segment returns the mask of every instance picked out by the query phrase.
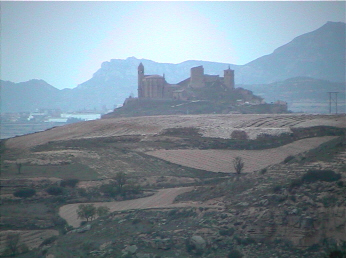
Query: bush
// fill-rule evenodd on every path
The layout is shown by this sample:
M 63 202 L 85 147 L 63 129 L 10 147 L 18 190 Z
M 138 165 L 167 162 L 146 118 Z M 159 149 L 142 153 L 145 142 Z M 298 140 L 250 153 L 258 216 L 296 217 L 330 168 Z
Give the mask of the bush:
M 106 206 L 99 206 L 96 210 L 97 215 L 101 217 L 101 216 L 105 216 L 109 214 L 110 210 L 111 209 Z
M 302 181 L 308 183 L 319 181 L 324 181 L 329 182 L 338 181 L 341 177 L 341 175 L 331 170 L 309 170 L 307 173 L 302 176 Z
M 66 180 L 62 180 L 60 185 L 63 187 L 70 187 L 74 188 L 79 181 L 78 179 L 64 179 Z
M 243 254 L 239 251 L 234 249 L 231 251 L 230 252 L 227 257 L 230 258 L 242 258 L 243 256 Z
M 260 170 L 260 174 L 263 175 L 267 172 L 267 168 L 264 168 Z
M 14 192 L 13 194 L 15 197 L 26 198 L 32 197 L 32 196 L 36 194 L 36 190 L 35 189 L 27 188 L 23 188 L 25 189 L 21 189 Z
M 118 189 L 114 184 L 110 183 L 109 184 L 105 184 L 101 185 L 99 189 L 101 193 L 102 192 L 105 196 L 111 197 L 115 197 L 118 194 L 120 193 Z
M 337 184 L 338 187 L 343 187 L 344 186 L 344 182 L 342 181 L 338 181 Z
M 232 139 L 241 140 L 247 140 L 248 138 L 248 136 L 246 132 L 244 131 L 239 130 L 235 130 L 231 133 L 231 137 Z
M 298 179 L 294 179 L 296 180 L 292 180 L 288 187 L 290 191 L 294 188 L 298 188 L 303 184 L 302 180 Z
M 222 236 L 232 236 L 234 234 L 235 230 L 234 228 L 230 228 L 228 229 L 223 229 L 219 230 L 219 234 Z
M 60 195 L 63 193 L 63 188 L 58 186 L 51 186 L 47 188 L 46 191 L 48 194 L 53 195 L 55 196 Z
M 294 156 L 290 155 L 288 156 L 284 159 L 284 163 L 287 163 L 293 160 L 294 158 Z
M 273 191 L 274 193 L 278 193 L 282 190 L 282 186 L 281 185 L 277 185 L 273 187 Z
M 55 235 L 53 236 L 52 236 L 44 240 L 40 245 L 41 247 L 45 245 L 49 245 L 56 241 L 58 238 L 59 237 Z

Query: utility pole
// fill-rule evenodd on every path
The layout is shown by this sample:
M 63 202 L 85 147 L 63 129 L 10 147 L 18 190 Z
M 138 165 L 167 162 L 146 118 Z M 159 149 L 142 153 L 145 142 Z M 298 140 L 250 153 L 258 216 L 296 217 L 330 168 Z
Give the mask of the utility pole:
M 338 105 L 337 101 L 338 103 L 337 99 L 338 101 L 337 94 L 340 92 L 328 92 L 329 96 L 329 112 L 331 115 L 332 111 L 332 103 L 335 103 L 335 112 L 337 115 L 338 111 Z

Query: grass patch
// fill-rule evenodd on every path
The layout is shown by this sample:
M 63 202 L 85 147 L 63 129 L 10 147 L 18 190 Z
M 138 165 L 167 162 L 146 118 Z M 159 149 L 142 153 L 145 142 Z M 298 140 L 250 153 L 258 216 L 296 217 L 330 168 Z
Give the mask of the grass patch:
M 8 166 L 1 171 L 1 175 L 2 179 L 14 178 L 18 179 L 19 178 L 46 177 L 56 177 L 64 179 L 77 178 L 80 180 L 93 180 L 97 179 L 99 175 L 94 170 L 87 166 L 82 164 L 74 163 L 75 164 L 58 165 L 60 166 L 54 165 L 41 166 L 35 165 L 23 165 L 20 174 L 18 174 L 18 171 L 15 165 Z

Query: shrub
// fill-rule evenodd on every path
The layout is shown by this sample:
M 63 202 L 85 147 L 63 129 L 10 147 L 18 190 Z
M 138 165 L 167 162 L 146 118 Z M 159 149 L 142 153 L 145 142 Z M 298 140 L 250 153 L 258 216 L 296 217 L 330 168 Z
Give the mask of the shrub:
M 296 179 L 292 180 L 288 187 L 290 191 L 294 188 L 299 188 L 303 183 L 301 179 Z
M 281 185 L 277 185 L 273 187 L 273 191 L 274 193 L 278 193 L 282 190 L 282 186 Z
M 97 208 L 96 211 L 97 215 L 101 217 L 101 216 L 105 216 L 109 214 L 110 210 L 110 208 L 106 206 L 101 206 Z
M 246 132 L 241 130 L 235 130 L 231 133 L 231 137 L 232 139 L 241 140 L 247 140 L 248 138 L 248 136 Z
M 109 184 L 105 184 L 101 185 L 99 189 L 101 193 L 102 192 L 105 196 L 111 197 L 115 197 L 118 193 L 119 195 L 119 190 L 113 185 L 115 184 L 110 183 Z
M 337 184 L 338 187 L 343 187 L 344 186 L 344 182 L 342 181 L 338 181 Z
M 267 168 L 264 168 L 260 170 L 260 174 L 263 175 L 267 172 Z
M 219 234 L 222 236 L 232 236 L 234 234 L 235 230 L 234 228 L 230 228 L 228 229 L 223 229 L 219 230 Z
M 341 175 L 331 170 L 309 170 L 307 173 L 302 176 L 302 181 L 308 183 L 319 181 L 324 181 L 329 182 L 338 181 L 341 177 Z
M 243 256 L 243 254 L 239 251 L 234 249 L 232 250 L 231 250 L 227 257 L 230 258 L 242 258 Z
M 290 155 L 288 156 L 284 159 L 284 163 L 287 163 L 293 160 L 294 158 L 294 156 Z
M 40 245 L 41 247 L 45 245 L 49 245 L 56 241 L 58 238 L 59 237 L 55 235 L 53 236 L 52 236 L 44 240 Z
M 14 192 L 13 194 L 15 197 L 26 198 L 32 197 L 32 196 L 36 194 L 36 190 L 35 189 L 27 188 L 23 188 L 25 189 L 21 189 Z
M 55 185 L 48 187 L 46 190 L 47 193 L 51 195 L 58 196 L 56 195 L 61 195 L 63 192 L 63 188 L 58 186 L 53 186 Z
M 74 188 L 79 181 L 78 179 L 64 179 L 66 180 L 62 180 L 60 185 L 63 187 L 70 187 Z

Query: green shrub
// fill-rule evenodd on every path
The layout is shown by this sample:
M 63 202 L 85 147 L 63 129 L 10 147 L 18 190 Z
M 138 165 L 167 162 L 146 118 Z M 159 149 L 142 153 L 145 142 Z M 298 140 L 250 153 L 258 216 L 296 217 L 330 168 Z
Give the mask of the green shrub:
M 319 181 L 324 181 L 329 182 L 338 181 L 341 177 L 341 175 L 331 170 L 309 170 L 307 173 L 302 176 L 302 181 L 308 183 Z
M 227 257 L 230 258 L 242 258 L 243 256 L 243 254 L 239 251 L 235 249 L 234 249 L 232 250 L 231 250 Z
M 241 140 L 247 140 L 249 138 L 246 132 L 241 130 L 235 130 L 231 133 L 231 137 L 232 139 Z
M 115 197 L 117 194 L 121 193 L 120 192 L 116 186 L 114 184 L 110 183 L 109 184 L 105 184 L 101 185 L 99 189 L 101 193 L 102 192 L 105 196 L 111 197 Z
M 46 191 L 48 194 L 56 196 L 59 195 L 63 194 L 63 188 L 58 186 L 52 185 L 53 186 L 49 186 L 46 190 Z
M 281 185 L 277 185 L 273 187 L 273 192 L 275 193 L 279 193 L 281 191 L 282 187 Z
M 263 175 L 268 171 L 266 170 L 268 169 L 264 168 L 260 170 L 260 174 Z
M 342 181 L 338 181 L 337 184 L 337 186 L 341 188 L 342 187 L 344 186 L 344 182 Z
M 284 159 L 284 163 L 287 163 L 293 160 L 294 158 L 294 156 L 290 155 L 288 156 Z
M 219 234 L 222 236 L 232 236 L 234 234 L 235 230 L 234 228 L 230 228 L 228 229 L 223 229 L 219 230 Z
M 41 247 L 45 245 L 48 245 L 54 242 L 58 239 L 58 236 L 54 235 L 55 236 L 52 236 L 44 240 L 40 245 Z
M 27 188 L 23 188 L 25 189 L 21 189 L 14 192 L 13 194 L 15 197 L 26 198 L 32 197 L 32 196 L 36 194 L 36 190 L 35 189 Z
M 295 179 L 290 182 L 292 183 L 290 183 L 288 188 L 289 190 L 290 191 L 295 188 L 299 188 L 303 183 L 301 179 Z
M 65 187 L 70 187 L 74 188 L 79 181 L 78 179 L 64 179 L 63 181 L 62 179 L 60 186 Z

